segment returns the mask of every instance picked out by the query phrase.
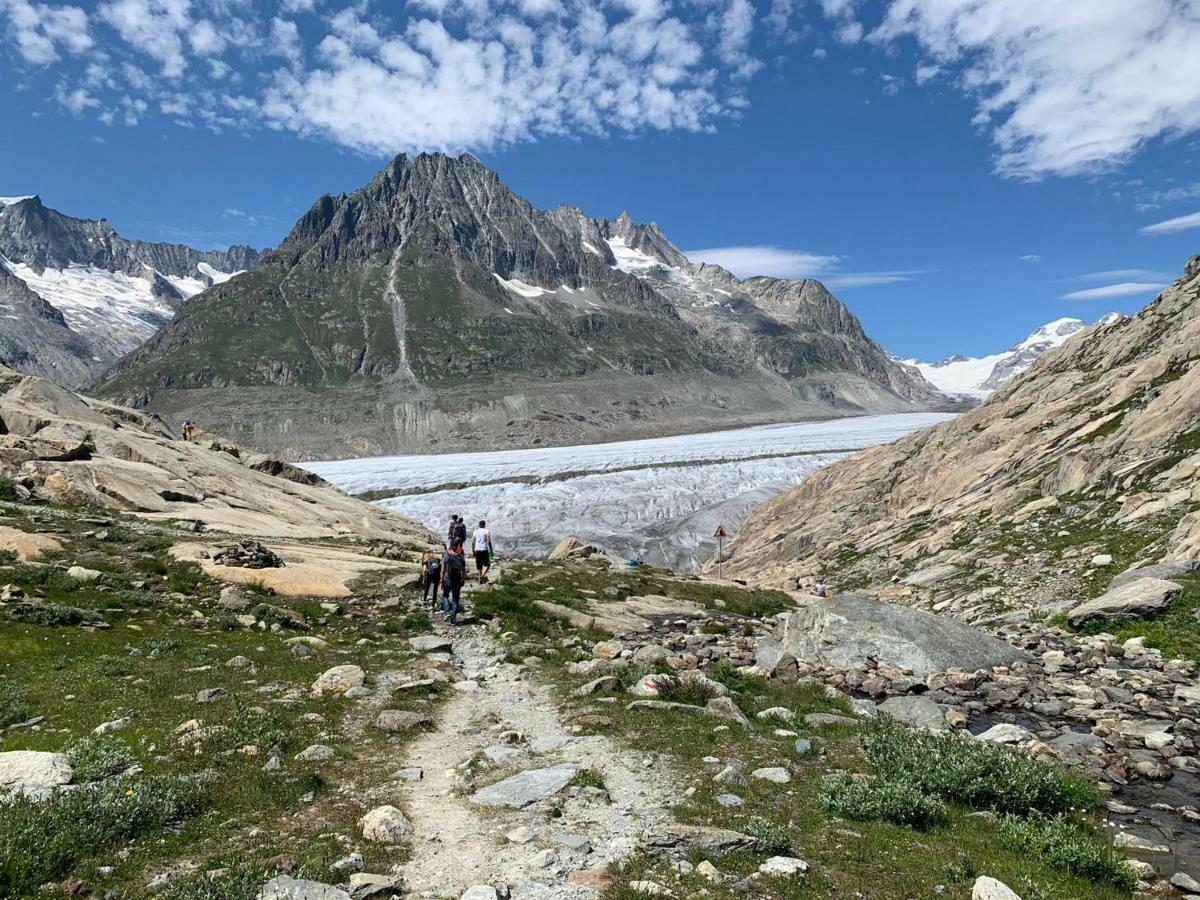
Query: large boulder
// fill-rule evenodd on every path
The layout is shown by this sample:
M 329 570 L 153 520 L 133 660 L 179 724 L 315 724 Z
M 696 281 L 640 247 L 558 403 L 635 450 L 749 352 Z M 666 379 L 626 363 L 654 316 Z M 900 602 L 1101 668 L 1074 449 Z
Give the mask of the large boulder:
M 548 558 L 554 560 L 587 558 L 601 552 L 596 546 L 586 543 L 573 535 L 562 539 L 551 552 Z
M 1164 610 L 1182 591 L 1182 587 L 1174 582 L 1152 577 L 1144 577 L 1132 580 L 1110 589 L 1100 596 L 1087 601 L 1077 606 L 1068 613 L 1068 620 L 1071 625 L 1077 627 L 1093 619 L 1104 619 L 1147 614 Z
M 1125 571 L 1115 576 L 1109 584 L 1109 589 L 1120 587 L 1131 582 L 1144 578 L 1164 579 L 1169 580 L 1175 578 L 1188 576 L 1200 572 L 1200 560 L 1167 560 L 1159 563 Z
M 1024 653 L 978 629 L 948 618 L 897 605 L 873 601 L 860 595 L 848 594 L 832 599 L 816 601 L 782 617 L 774 635 L 760 643 L 757 662 L 761 666 L 772 668 L 785 653 L 801 661 L 826 663 L 841 667 L 851 667 L 871 655 L 886 665 L 910 669 L 919 677 L 954 667 L 970 671 L 1004 665 L 1026 658 Z
M 60 753 L 33 751 L 8 751 L 0 754 L 0 793 L 7 791 L 22 793 L 39 794 L 70 782 L 73 776 L 73 770 L 66 756 Z
M 665 856 L 671 858 L 683 858 L 694 854 L 711 855 L 722 855 L 733 852 L 756 851 L 760 845 L 756 838 L 739 832 L 715 827 L 669 823 L 653 825 L 642 834 L 642 846 L 646 853 L 653 856 Z

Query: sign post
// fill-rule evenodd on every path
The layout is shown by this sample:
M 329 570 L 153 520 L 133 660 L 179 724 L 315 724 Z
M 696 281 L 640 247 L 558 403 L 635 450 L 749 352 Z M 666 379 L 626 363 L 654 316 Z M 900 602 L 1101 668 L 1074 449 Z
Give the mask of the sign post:
M 718 525 L 714 535 L 718 542 L 719 549 L 718 554 L 718 575 L 719 579 L 723 579 L 723 542 L 728 536 L 726 529 L 723 525 Z

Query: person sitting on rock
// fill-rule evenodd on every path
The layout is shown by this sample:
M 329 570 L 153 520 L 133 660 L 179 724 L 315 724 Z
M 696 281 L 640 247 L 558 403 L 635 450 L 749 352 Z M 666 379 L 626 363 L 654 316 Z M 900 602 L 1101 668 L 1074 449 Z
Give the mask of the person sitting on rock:
M 191 442 L 194 438 L 195 425 L 193 421 L 189 420 L 185 422 L 183 427 L 185 440 Z
M 826 580 L 824 576 L 819 576 L 811 591 L 812 595 L 820 598 L 824 598 L 828 596 L 826 584 Z

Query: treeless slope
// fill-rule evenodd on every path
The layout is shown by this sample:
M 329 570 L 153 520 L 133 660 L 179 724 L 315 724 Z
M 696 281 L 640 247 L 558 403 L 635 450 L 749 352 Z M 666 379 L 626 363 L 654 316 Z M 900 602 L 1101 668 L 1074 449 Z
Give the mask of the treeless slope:
M 875 589 L 884 596 L 953 604 L 967 590 L 983 593 L 989 583 L 1032 562 L 1054 575 L 1075 570 L 1077 584 L 1090 582 L 1077 558 L 1098 551 L 1116 556 L 1111 566 L 1164 558 L 1194 558 L 1200 555 L 1200 259 L 1190 259 L 1184 276 L 1138 315 L 1082 332 L 964 416 L 888 445 L 874 448 L 813 474 L 801 485 L 764 503 L 749 517 L 730 546 L 726 571 L 758 583 L 780 584 L 832 568 L 837 586 Z M 1029 602 L 1045 600 L 1034 589 Z M 1002 584 L 988 596 L 1005 593 Z
M 149 519 L 198 521 L 208 529 L 266 537 L 323 538 L 342 536 L 425 544 L 428 534 L 411 520 L 346 495 L 314 475 L 262 455 L 250 454 L 215 439 L 189 443 L 174 438 L 158 418 L 76 394 L 47 381 L 0 366 L 0 472 L 42 500 L 123 510 Z

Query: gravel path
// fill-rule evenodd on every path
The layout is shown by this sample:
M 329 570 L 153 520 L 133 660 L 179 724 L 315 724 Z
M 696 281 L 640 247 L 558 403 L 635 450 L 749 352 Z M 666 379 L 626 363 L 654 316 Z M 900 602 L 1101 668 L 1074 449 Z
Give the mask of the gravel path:
M 599 869 L 630 854 L 647 824 L 668 819 L 665 807 L 677 794 L 667 774 L 636 753 L 624 750 L 603 736 L 572 736 L 556 708 L 548 685 L 540 683 L 529 668 L 503 662 L 503 652 L 483 625 L 466 625 L 454 630 L 454 656 L 464 679 L 455 686 L 458 695 L 445 705 L 437 728 L 412 743 L 403 765 L 423 770 L 423 779 L 407 784 L 403 805 L 414 827 L 413 858 L 404 868 L 405 884 L 414 897 L 459 897 L 471 885 L 507 883 L 518 898 L 593 898 L 597 891 L 566 880 L 573 871 Z M 577 766 L 602 772 L 607 793 L 572 785 L 519 809 L 471 804 L 471 792 L 519 773 L 558 766 Z

